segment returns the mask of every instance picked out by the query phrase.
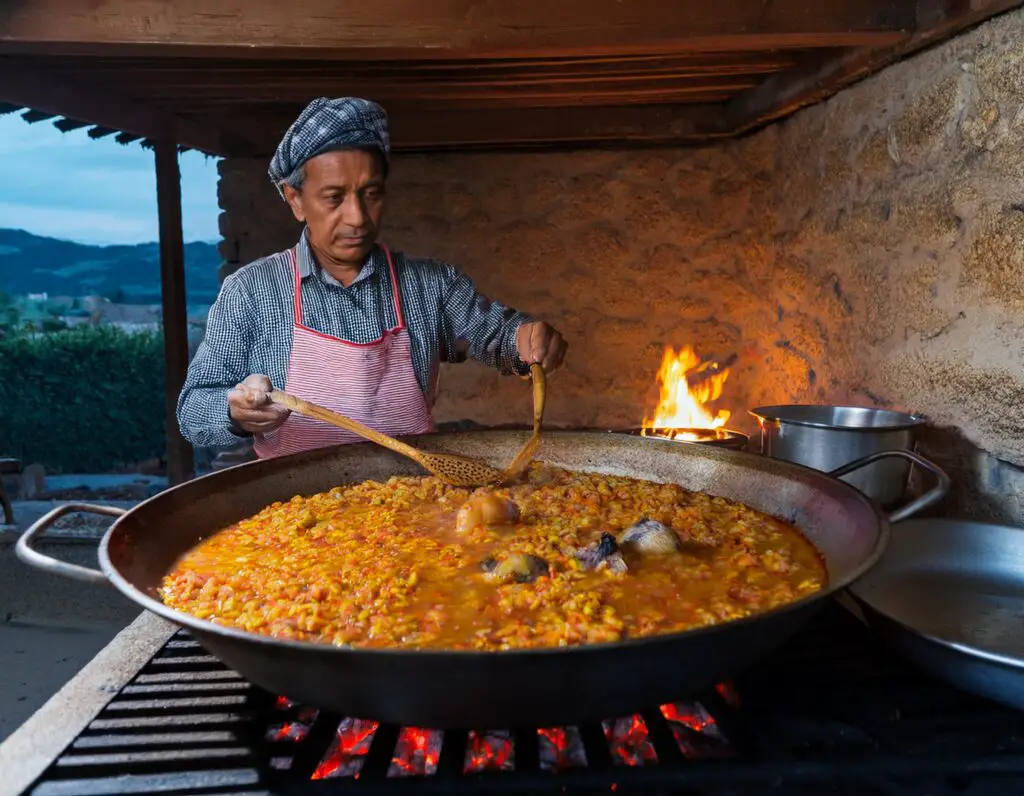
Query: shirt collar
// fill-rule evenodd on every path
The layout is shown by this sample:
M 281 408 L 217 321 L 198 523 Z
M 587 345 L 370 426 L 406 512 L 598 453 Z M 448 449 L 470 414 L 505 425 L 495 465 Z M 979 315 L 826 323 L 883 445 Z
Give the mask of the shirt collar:
M 308 240 L 308 227 L 303 230 L 297 249 L 297 254 L 299 277 L 304 280 L 308 277 L 316 275 L 327 284 L 344 287 L 341 283 L 319 266 Z M 360 272 L 350 286 L 358 284 L 377 275 L 384 255 L 379 246 L 374 246 Z

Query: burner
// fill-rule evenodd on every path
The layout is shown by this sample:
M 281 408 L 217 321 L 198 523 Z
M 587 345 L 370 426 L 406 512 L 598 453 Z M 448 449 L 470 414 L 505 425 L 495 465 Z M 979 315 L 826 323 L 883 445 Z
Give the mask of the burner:
M 636 427 L 614 432 L 657 439 L 667 439 L 680 442 L 703 444 L 737 450 L 743 450 L 747 448 L 749 437 L 739 432 L 721 428 L 710 429 L 700 428 L 642 428 Z
M 365 719 L 338 716 L 261 691 L 208 655 L 184 632 L 177 633 L 58 758 L 27 793 L 48 796 L 130 793 L 283 794 L 544 792 L 771 794 L 933 795 L 958 793 L 979 796 L 1024 792 L 1024 715 L 932 682 L 880 649 L 866 628 L 834 603 L 774 656 L 736 678 L 692 698 L 597 723 L 569 727 L 465 730 L 398 727 Z

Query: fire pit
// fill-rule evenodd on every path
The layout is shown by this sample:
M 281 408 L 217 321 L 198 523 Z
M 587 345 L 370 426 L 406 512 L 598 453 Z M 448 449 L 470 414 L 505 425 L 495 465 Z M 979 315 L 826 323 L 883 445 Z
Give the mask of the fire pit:
M 657 407 L 653 414 L 645 416 L 642 427 L 626 429 L 622 433 L 717 446 L 739 450 L 746 449 L 749 439 L 747 435 L 723 428 L 732 414 L 727 410 L 709 410 L 708 405 L 719 399 L 729 374 L 728 366 L 736 357 L 731 357 L 723 362 L 712 359 L 701 359 L 691 346 L 683 346 L 677 353 L 673 347 L 666 348 L 657 376 L 660 394 Z
M 209 655 L 185 632 L 163 627 L 155 616 L 144 616 L 26 725 L 0 747 L 0 765 L 10 792 L 41 796 L 129 793 L 306 794 L 646 793 L 697 792 L 718 796 L 773 793 L 788 796 L 853 792 L 863 796 L 997 796 L 1024 792 L 1024 715 L 931 681 L 877 644 L 865 627 L 839 605 L 832 604 L 765 662 L 687 700 L 579 726 L 503 729 L 404 727 L 360 717 L 335 715 L 259 689 Z

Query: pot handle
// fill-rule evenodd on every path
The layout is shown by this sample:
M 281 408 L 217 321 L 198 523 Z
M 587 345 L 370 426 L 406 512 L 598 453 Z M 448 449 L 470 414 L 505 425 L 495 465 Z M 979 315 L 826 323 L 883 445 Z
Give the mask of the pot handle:
M 923 495 L 891 513 L 888 518 L 892 524 L 905 519 L 935 503 L 948 493 L 951 482 L 947 474 L 938 466 L 916 453 L 900 449 L 875 452 L 828 473 L 832 477 L 840 477 L 870 464 L 878 460 L 892 456 L 900 457 L 908 460 L 934 475 L 938 481 L 937 485 Z
M 15 548 L 16 555 L 24 563 L 44 571 L 64 577 L 89 583 L 109 583 L 106 576 L 101 570 L 64 562 L 39 552 L 32 547 L 33 541 L 40 537 L 61 517 L 68 514 L 82 512 L 118 517 L 127 513 L 126 509 L 111 506 L 81 503 L 67 503 L 53 509 L 30 526 L 18 539 Z

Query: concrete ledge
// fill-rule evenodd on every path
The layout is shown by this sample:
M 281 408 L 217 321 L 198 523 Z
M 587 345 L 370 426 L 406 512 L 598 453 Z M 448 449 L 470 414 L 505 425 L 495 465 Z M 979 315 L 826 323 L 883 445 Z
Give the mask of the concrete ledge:
M 176 630 L 175 626 L 147 612 L 140 615 L 39 710 L 0 746 L 0 796 L 17 796 L 25 791 L 46 768 L 167 641 Z

